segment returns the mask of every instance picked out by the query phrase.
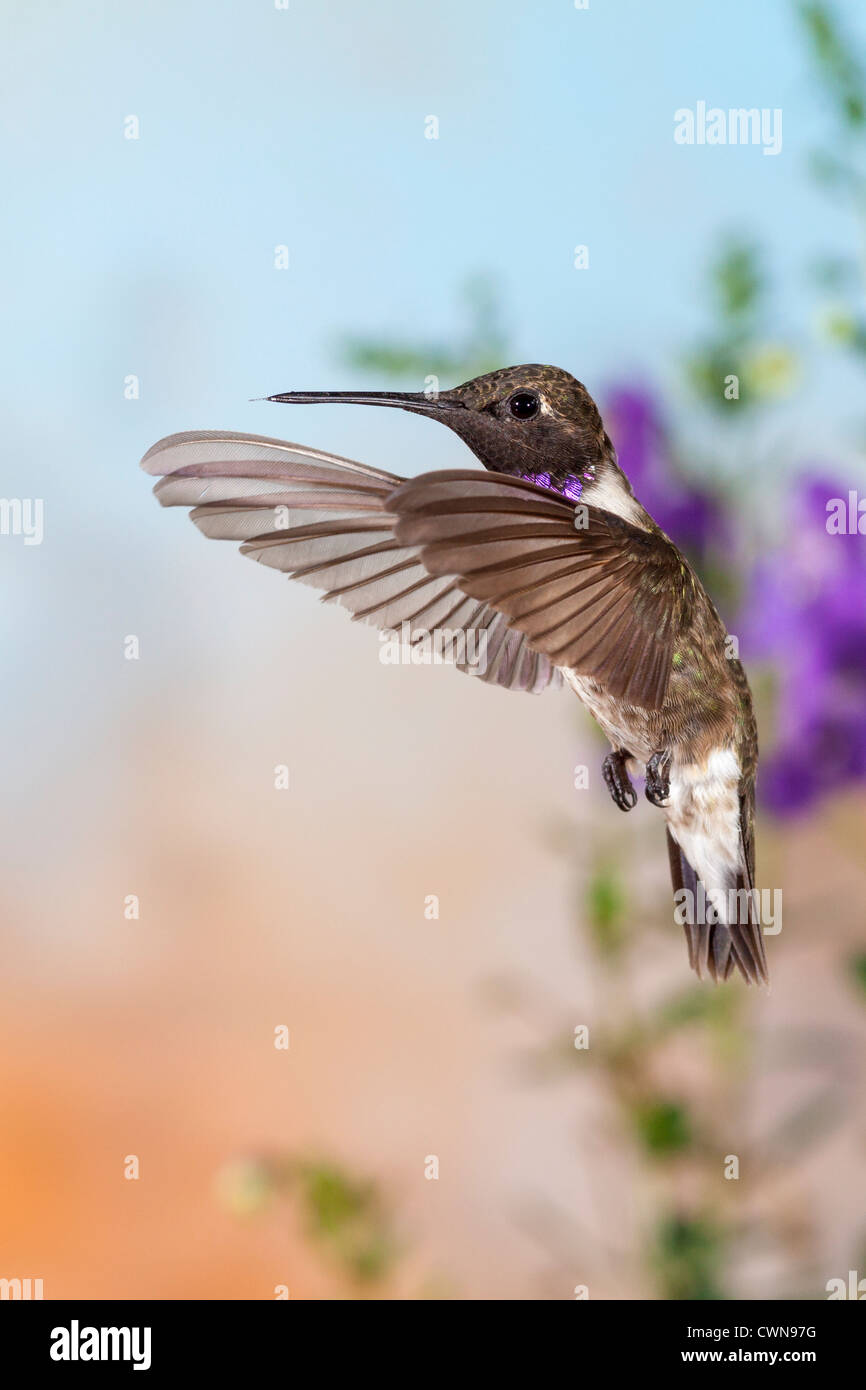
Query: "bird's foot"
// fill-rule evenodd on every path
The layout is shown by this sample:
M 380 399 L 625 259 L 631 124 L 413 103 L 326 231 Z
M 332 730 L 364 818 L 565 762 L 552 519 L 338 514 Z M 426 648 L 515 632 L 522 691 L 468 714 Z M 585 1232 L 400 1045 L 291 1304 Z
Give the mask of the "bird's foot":
M 653 754 L 646 766 L 646 797 L 654 805 L 660 807 L 667 805 L 670 794 L 670 783 L 669 776 L 671 760 L 670 752 L 662 750 Z
M 621 749 L 608 754 L 603 761 L 602 770 L 605 781 L 611 796 L 617 806 L 624 812 L 631 810 L 637 803 L 637 794 L 629 778 L 626 765 L 629 755 Z

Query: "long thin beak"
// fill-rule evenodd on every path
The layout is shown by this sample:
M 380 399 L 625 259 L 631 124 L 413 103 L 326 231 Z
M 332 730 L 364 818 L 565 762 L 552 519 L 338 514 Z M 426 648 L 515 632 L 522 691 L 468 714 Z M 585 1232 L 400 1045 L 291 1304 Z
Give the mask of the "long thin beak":
M 318 403 L 341 403 L 399 408 L 427 415 L 435 415 L 455 409 L 464 409 L 463 403 L 453 399 L 431 396 L 424 393 L 362 391 L 358 392 L 312 392 L 294 391 L 263 398 L 269 401 L 281 403 L 309 404 Z

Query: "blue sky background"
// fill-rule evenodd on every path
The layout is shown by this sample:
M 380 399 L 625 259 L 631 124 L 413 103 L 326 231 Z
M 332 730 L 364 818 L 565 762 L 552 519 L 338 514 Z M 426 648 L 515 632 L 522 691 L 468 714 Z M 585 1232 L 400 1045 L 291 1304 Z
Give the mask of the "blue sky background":
M 251 395 L 339 379 L 331 344 L 347 330 L 449 339 L 459 328 L 458 286 L 479 269 L 497 277 L 517 359 L 561 362 L 598 390 L 613 375 L 671 376 L 691 336 L 707 321 L 702 275 L 718 236 L 728 229 L 750 231 L 766 243 L 781 286 L 778 320 L 796 325 L 808 312 L 796 274 L 811 253 L 850 243 L 850 231 L 805 176 L 804 161 L 823 119 L 788 0 L 736 0 L 727 6 L 594 0 L 587 12 L 566 3 L 443 3 L 427 5 L 292 2 L 287 12 L 266 3 L 122 3 L 13 7 L 1 99 L 13 134 L 6 174 L 6 381 L 13 437 L 26 451 L 35 417 L 69 459 L 126 473 L 125 460 L 168 429 L 207 424 L 280 431 L 271 408 L 247 403 Z M 672 140 L 674 110 L 702 99 L 723 106 L 782 107 L 784 148 L 777 158 L 754 148 L 679 147 Z M 426 449 L 418 423 L 319 416 L 294 423 L 307 437 L 351 451 L 374 441 L 378 459 L 411 469 L 405 445 Z M 127 406 L 120 391 L 127 371 L 142 377 L 142 400 Z M 866 11 L 852 2 L 840 7 L 853 31 L 866 35 Z M 578 241 L 590 246 L 591 270 L 575 272 L 571 250 Z M 142 121 L 140 141 L 123 140 L 122 119 L 132 112 Z M 276 243 L 291 247 L 290 271 L 272 269 Z M 24 477 L 45 468 L 42 431 Z M 440 140 L 424 139 L 424 116 L 439 116 Z

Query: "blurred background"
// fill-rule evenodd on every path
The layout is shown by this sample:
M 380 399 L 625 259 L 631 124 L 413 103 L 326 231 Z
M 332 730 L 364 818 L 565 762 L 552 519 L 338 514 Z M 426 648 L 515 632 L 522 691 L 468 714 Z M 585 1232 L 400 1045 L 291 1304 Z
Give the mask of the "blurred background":
M 4 662 L 0 1028 L 0 1278 L 42 1278 L 45 1297 L 570 1299 L 825 1298 L 827 1280 L 866 1272 L 864 1053 L 866 1049 L 866 536 L 856 533 L 857 499 L 866 495 L 866 14 L 859 3 L 593 1 L 443 0 L 432 6 L 236 0 L 34 6 L 7 0 L 0 102 L 12 137 L 5 152 L 2 623 Z M 672 915 L 662 825 L 643 800 L 626 822 L 600 781 L 603 741 L 571 695 L 516 696 L 442 668 L 381 666 L 376 634 L 158 509 L 137 459 L 166 432 L 217 427 L 286 436 L 406 474 L 469 462 L 457 437 L 413 416 L 332 408 L 287 412 L 250 398 L 293 388 L 451 385 L 485 369 L 526 360 L 560 364 L 590 387 L 640 498 L 701 570 L 752 677 L 761 733 L 757 881 L 783 893 L 783 930 L 769 939 L 770 993 L 696 983 Z M 782 146 L 676 143 L 674 113 L 698 106 L 782 111 Z M 42 544 L 27 544 L 13 502 L 43 503 Z M 828 502 L 854 492 L 853 534 L 828 531 Z

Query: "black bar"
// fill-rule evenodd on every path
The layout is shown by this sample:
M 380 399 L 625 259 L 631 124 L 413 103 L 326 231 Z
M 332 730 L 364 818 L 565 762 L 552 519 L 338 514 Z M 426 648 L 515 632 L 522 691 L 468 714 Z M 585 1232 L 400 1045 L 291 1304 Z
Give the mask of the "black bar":
M 355 1375 L 390 1365 L 410 1379 L 441 1356 L 445 1370 L 465 1360 L 472 1347 L 487 1367 L 521 1347 L 540 1372 L 554 1355 L 577 1375 L 594 1365 L 612 1374 L 630 1370 L 653 1376 L 679 1367 L 701 1373 L 708 1366 L 776 1369 L 802 1365 L 825 1377 L 846 1365 L 856 1365 L 863 1340 L 863 1314 L 836 1301 L 721 1303 L 601 1302 L 575 1299 L 567 1309 L 527 1302 L 500 1324 L 496 1303 L 423 1307 L 420 1313 L 403 1303 L 389 1315 L 377 1303 L 325 1302 L 281 1301 L 255 1302 L 137 1301 L 119 1302 L 0 1302 L 0 1342 L 4 1367 L 12 1354 L 21 1372 L 46 1371 L 53 1377 L 135 1374 L 135 1360 L 142 1364 L 137 1379 L 188 1372 L 215 1379 L 269 1365 L 284 1369 L 288 1384 L 304 1366 L 303 1380 L 343 1359 Z M 458 1345 L 442 1337 L 453 1329 L 461 1339 Z M 93 1349 L 106 1359 L 88 1359 Z

